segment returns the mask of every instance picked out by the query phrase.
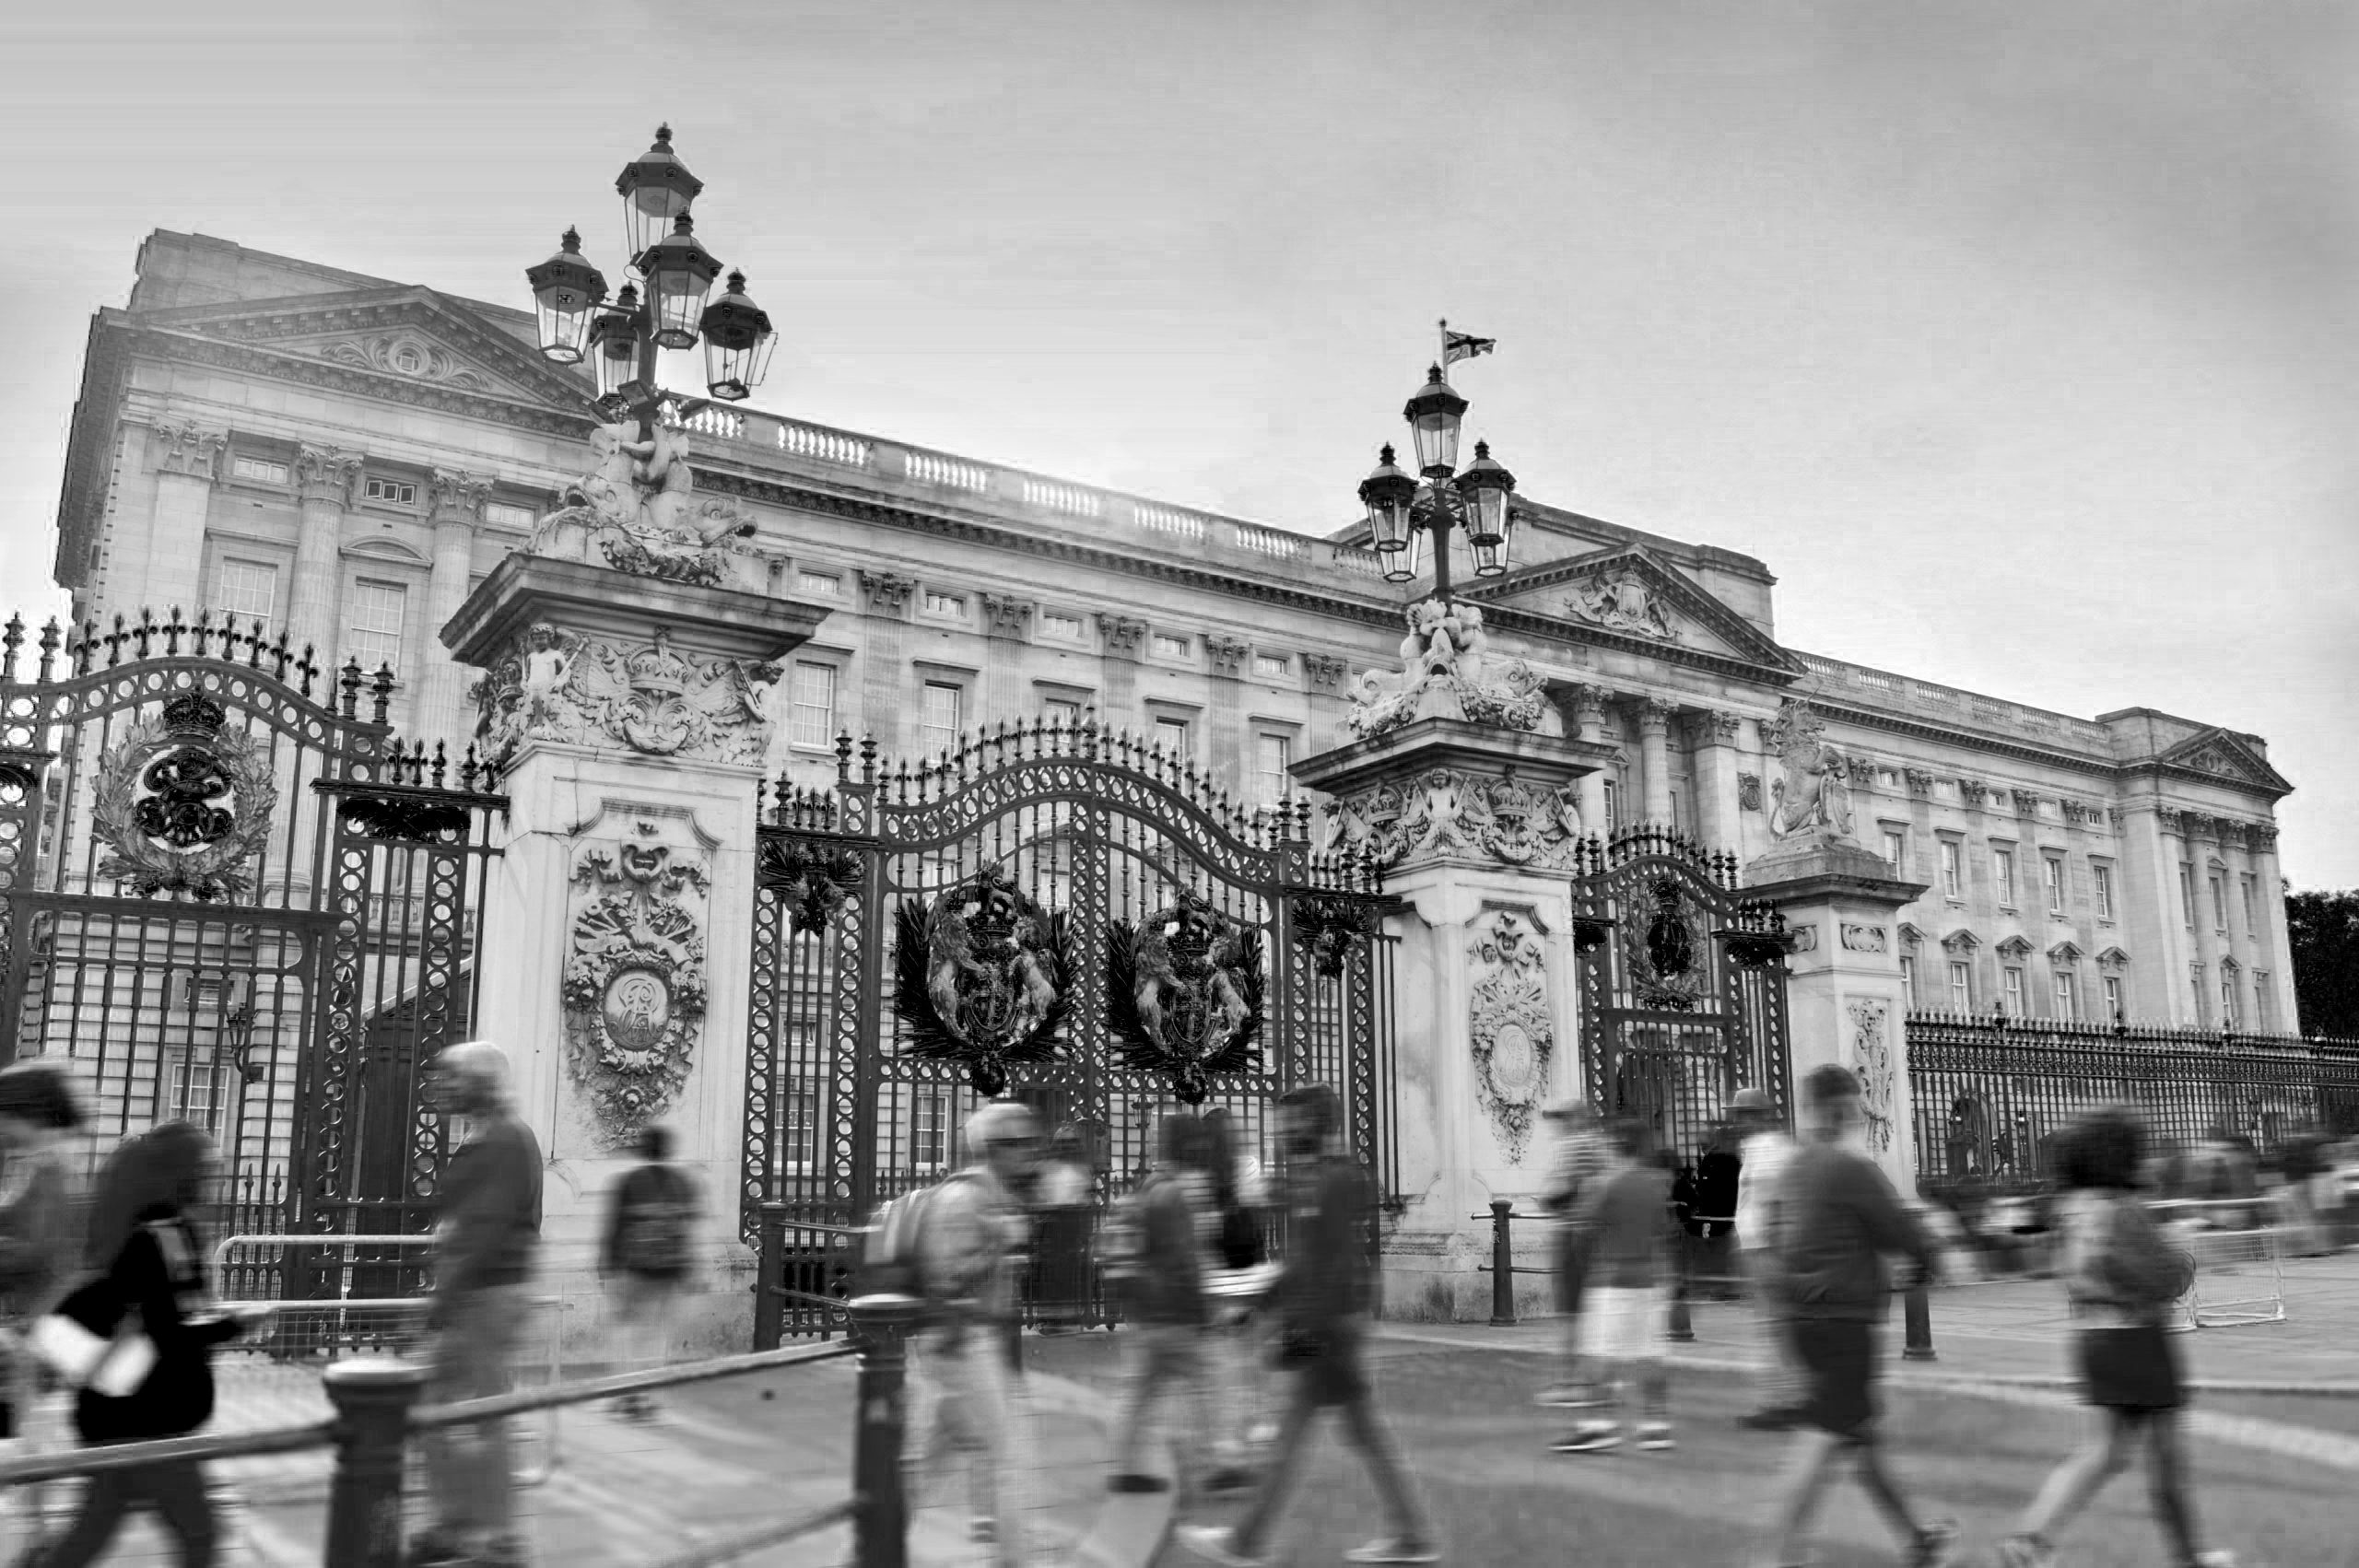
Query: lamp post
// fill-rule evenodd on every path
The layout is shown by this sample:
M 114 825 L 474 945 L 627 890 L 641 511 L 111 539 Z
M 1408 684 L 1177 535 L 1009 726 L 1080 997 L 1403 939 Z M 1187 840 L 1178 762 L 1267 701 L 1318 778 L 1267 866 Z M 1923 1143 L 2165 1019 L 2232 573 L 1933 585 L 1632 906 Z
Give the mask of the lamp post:
M 579 231 L 567 229 L 558 252 L 525 272 L 537 304 L 540 350 L 551 362 L 569 366 L 592 360 L 601 411 L 637 417 L 641 440 L 651 439 L 663 404 L 672 398 L 655 380 L 658 349 L 705 348 L 708 392 L 714 400 L 743 401 L 762 380 L 777 341 L 769 319 L 746 295 L 744 274 L 732 271 L 721 298 L 706 300 L 723 266 L 695 237 L 689 206 L 704 186 L 674 154 L 669 125 L 663 125 L 649 151 L 625 167 L 615 186 L 623 202 L 630 280 L 608 305 L 606 278 L 582 256 Z
M 1496 577 L 1508 571 L 1516 515 L 1511 508 L 1514 476 L 1490 456 L 1487 442 L 1476 441 L 1474 460 L 1459 473 L 1457 457 L 1462 417 L 1470 404 L 1447 382 L 1444 365 L 1488 347 L 1488 343 L 1451 333 L 1442 322 L 1443 359 L 1431 366 L 1426 382 L 1406 404 L 1402 415 L 1411 427 L 1415 475 L 1400 469 L 1392 445 L 1381 448 L 1379 465 L 1358 487 L 1385 579 L 1399 584 L 1417 577 L 1425 534 L 1432 534 L 1435 577 L 1434 598 L 1446 603 L 1451 596 L 1449 534 L 1454 528 L 1465 531 L 1478 577 Z

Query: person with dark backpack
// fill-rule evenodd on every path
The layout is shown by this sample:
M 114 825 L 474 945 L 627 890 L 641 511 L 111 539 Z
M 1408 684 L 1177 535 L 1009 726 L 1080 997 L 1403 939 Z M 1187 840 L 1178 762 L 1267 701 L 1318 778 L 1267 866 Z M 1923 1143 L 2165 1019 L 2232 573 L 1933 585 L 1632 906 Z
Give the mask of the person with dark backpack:
M 625 1174 L 615 1188 L 602 1248 L 601 1271 L 617 1331 L 617 1370 L 641 1370 L 663 1365 L 668 1358 L 677 1305 L 690 1279 L 695 1234 L 702 1205 L 693 1176 L 672 1162 L 674 1137 L 670 1128 L 651 1124 L 641 1132 L 638 1149 L 643 1162 Z M 654 1401 L 644 1394 L 628 1394 L 615 1401 L 614 1412 L 625 1420 L 646 1421 L 656 1415 Z

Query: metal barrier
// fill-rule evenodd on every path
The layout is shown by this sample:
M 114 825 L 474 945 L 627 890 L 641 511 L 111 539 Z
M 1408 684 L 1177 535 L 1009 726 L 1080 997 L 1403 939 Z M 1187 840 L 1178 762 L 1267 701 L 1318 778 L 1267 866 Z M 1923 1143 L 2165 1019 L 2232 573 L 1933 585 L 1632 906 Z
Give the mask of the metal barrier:
M 2207 1328 L 2247 1327 L 2286 1322 L 2287 1316 L 2283 1263 L 2284 1226 L 2269 1222 L 2253 1223 L 2271 1210 L 2270 1199 L 2165 1200 L 2149 1203 L 2149 1211 L 2164 1226 L 2190 1222 L 2202 1227 L 2179 1232 L 2195 1266 L 2188 1292 L 2172 1305 L 2172 1332 L 2189 1332 Z M 2216 1281 L 2248 1265 L 2261 1267 L 2266 1287 L 2243 1294 L 2224 1294 Z M 2212 1288 L 2206 1289 L 2207 1270 Z
M 272 1431 L 123 1444 L 0 1462 L 0 1489 L 122 1470 L 169 1461 L 220 1459 L 332 1448 L 334 1463 L 323 1561 L 338 1568 L 402 1568 L 405 1554 L 401 1498 L 409 1440 L 422 1431 L 501 1420 L 636 1394 L 856 1356 L 860 1359 L 851 1496 L 841 1504 L 697 1547 L 657 1568 L 709 1568 L 848 1521 L 854 1532 L 853 1568 L 908 1568 L 908 1515 L 900 1464 L 905 1425 L 906 1339 L 920 1305 L 905 1296 L 868 1296 L 847 1304 L 859 1340 L 726 1357 L 696 1364 L 620 1375 L 440 1406 L 419 1405 L 428 1374 L 424 1366 L 389 1355 L 365 1355 L 331 1363 L 322 1375 L 334 1419 Z

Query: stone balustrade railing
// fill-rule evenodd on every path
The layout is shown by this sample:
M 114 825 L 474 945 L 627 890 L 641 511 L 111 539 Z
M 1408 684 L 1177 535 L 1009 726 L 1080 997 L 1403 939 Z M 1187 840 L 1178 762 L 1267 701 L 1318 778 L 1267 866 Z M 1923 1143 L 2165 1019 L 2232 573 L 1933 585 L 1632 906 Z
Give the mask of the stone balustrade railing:
M 2106 752 L 2110 750 L 2110 734 L 2102 725 L 2084 720 L 2038 709 L 1813 654 L 1802 654 L 1803 662 L 1841 695 L 1866 705 L 1921 714 L 1933 720 L 2013 733 L 2036 743 Z

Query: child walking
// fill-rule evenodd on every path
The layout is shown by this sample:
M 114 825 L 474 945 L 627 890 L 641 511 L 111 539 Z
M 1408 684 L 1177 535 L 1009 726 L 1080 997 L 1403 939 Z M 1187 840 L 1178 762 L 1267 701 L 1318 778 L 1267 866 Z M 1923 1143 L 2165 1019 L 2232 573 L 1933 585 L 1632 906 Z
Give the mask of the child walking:
M 1600 1453 L 1617 1449 L 1624 1440 L 1622 1413 L 1636 1395 L 1641 1416 L 1634 1436 L 1640 1451 L 1665 1451 L 1673 1445 L 1667 1412 L 1667 1374 L 1664 1362 L 1672 1250 L 1682 1239 L 1671 1197 L 1672 1176 L 1648 1155 L 1646 1129 L 1625 1119 L 1613 1129 L 1614 1165 L 1598 1185 L 1587 1220 L 1590 1237 L 1590 1277 L 1582 1316 L 1582 1357 L 1604 1379 L 1606 1415 L 1581 1421 L 1570 1434 L 1552 1445 L 1557 1453 Z
M 2000 1555 L 2003 1568 L 2048 1568 L 2056 1561 L 2051 1542 L 2130 1461 L 2141 1443 L 2146 1448 L 2152 1499 L 2176 1568 L 2234 1568 L 2230 1553 L 2202 1550 L 2189 1492 L 2178 1412 L 2185 1400 L 2176 1349 L 2163 1328 L 2168 1308 L 2192 1283 L 2193 1259 L 2165 1243 L 2135 1189 L 2146 1136 L 2142 1117 L 2127 1105 L 2106 1105 L 2085 1111 L 2065 1132 L 2057 1156 L 2063 1236 L 2062 1276 L 2078 1328 L 2075 1350 L 2089 1420 L 2083 1445 L 2050 1475 Z

